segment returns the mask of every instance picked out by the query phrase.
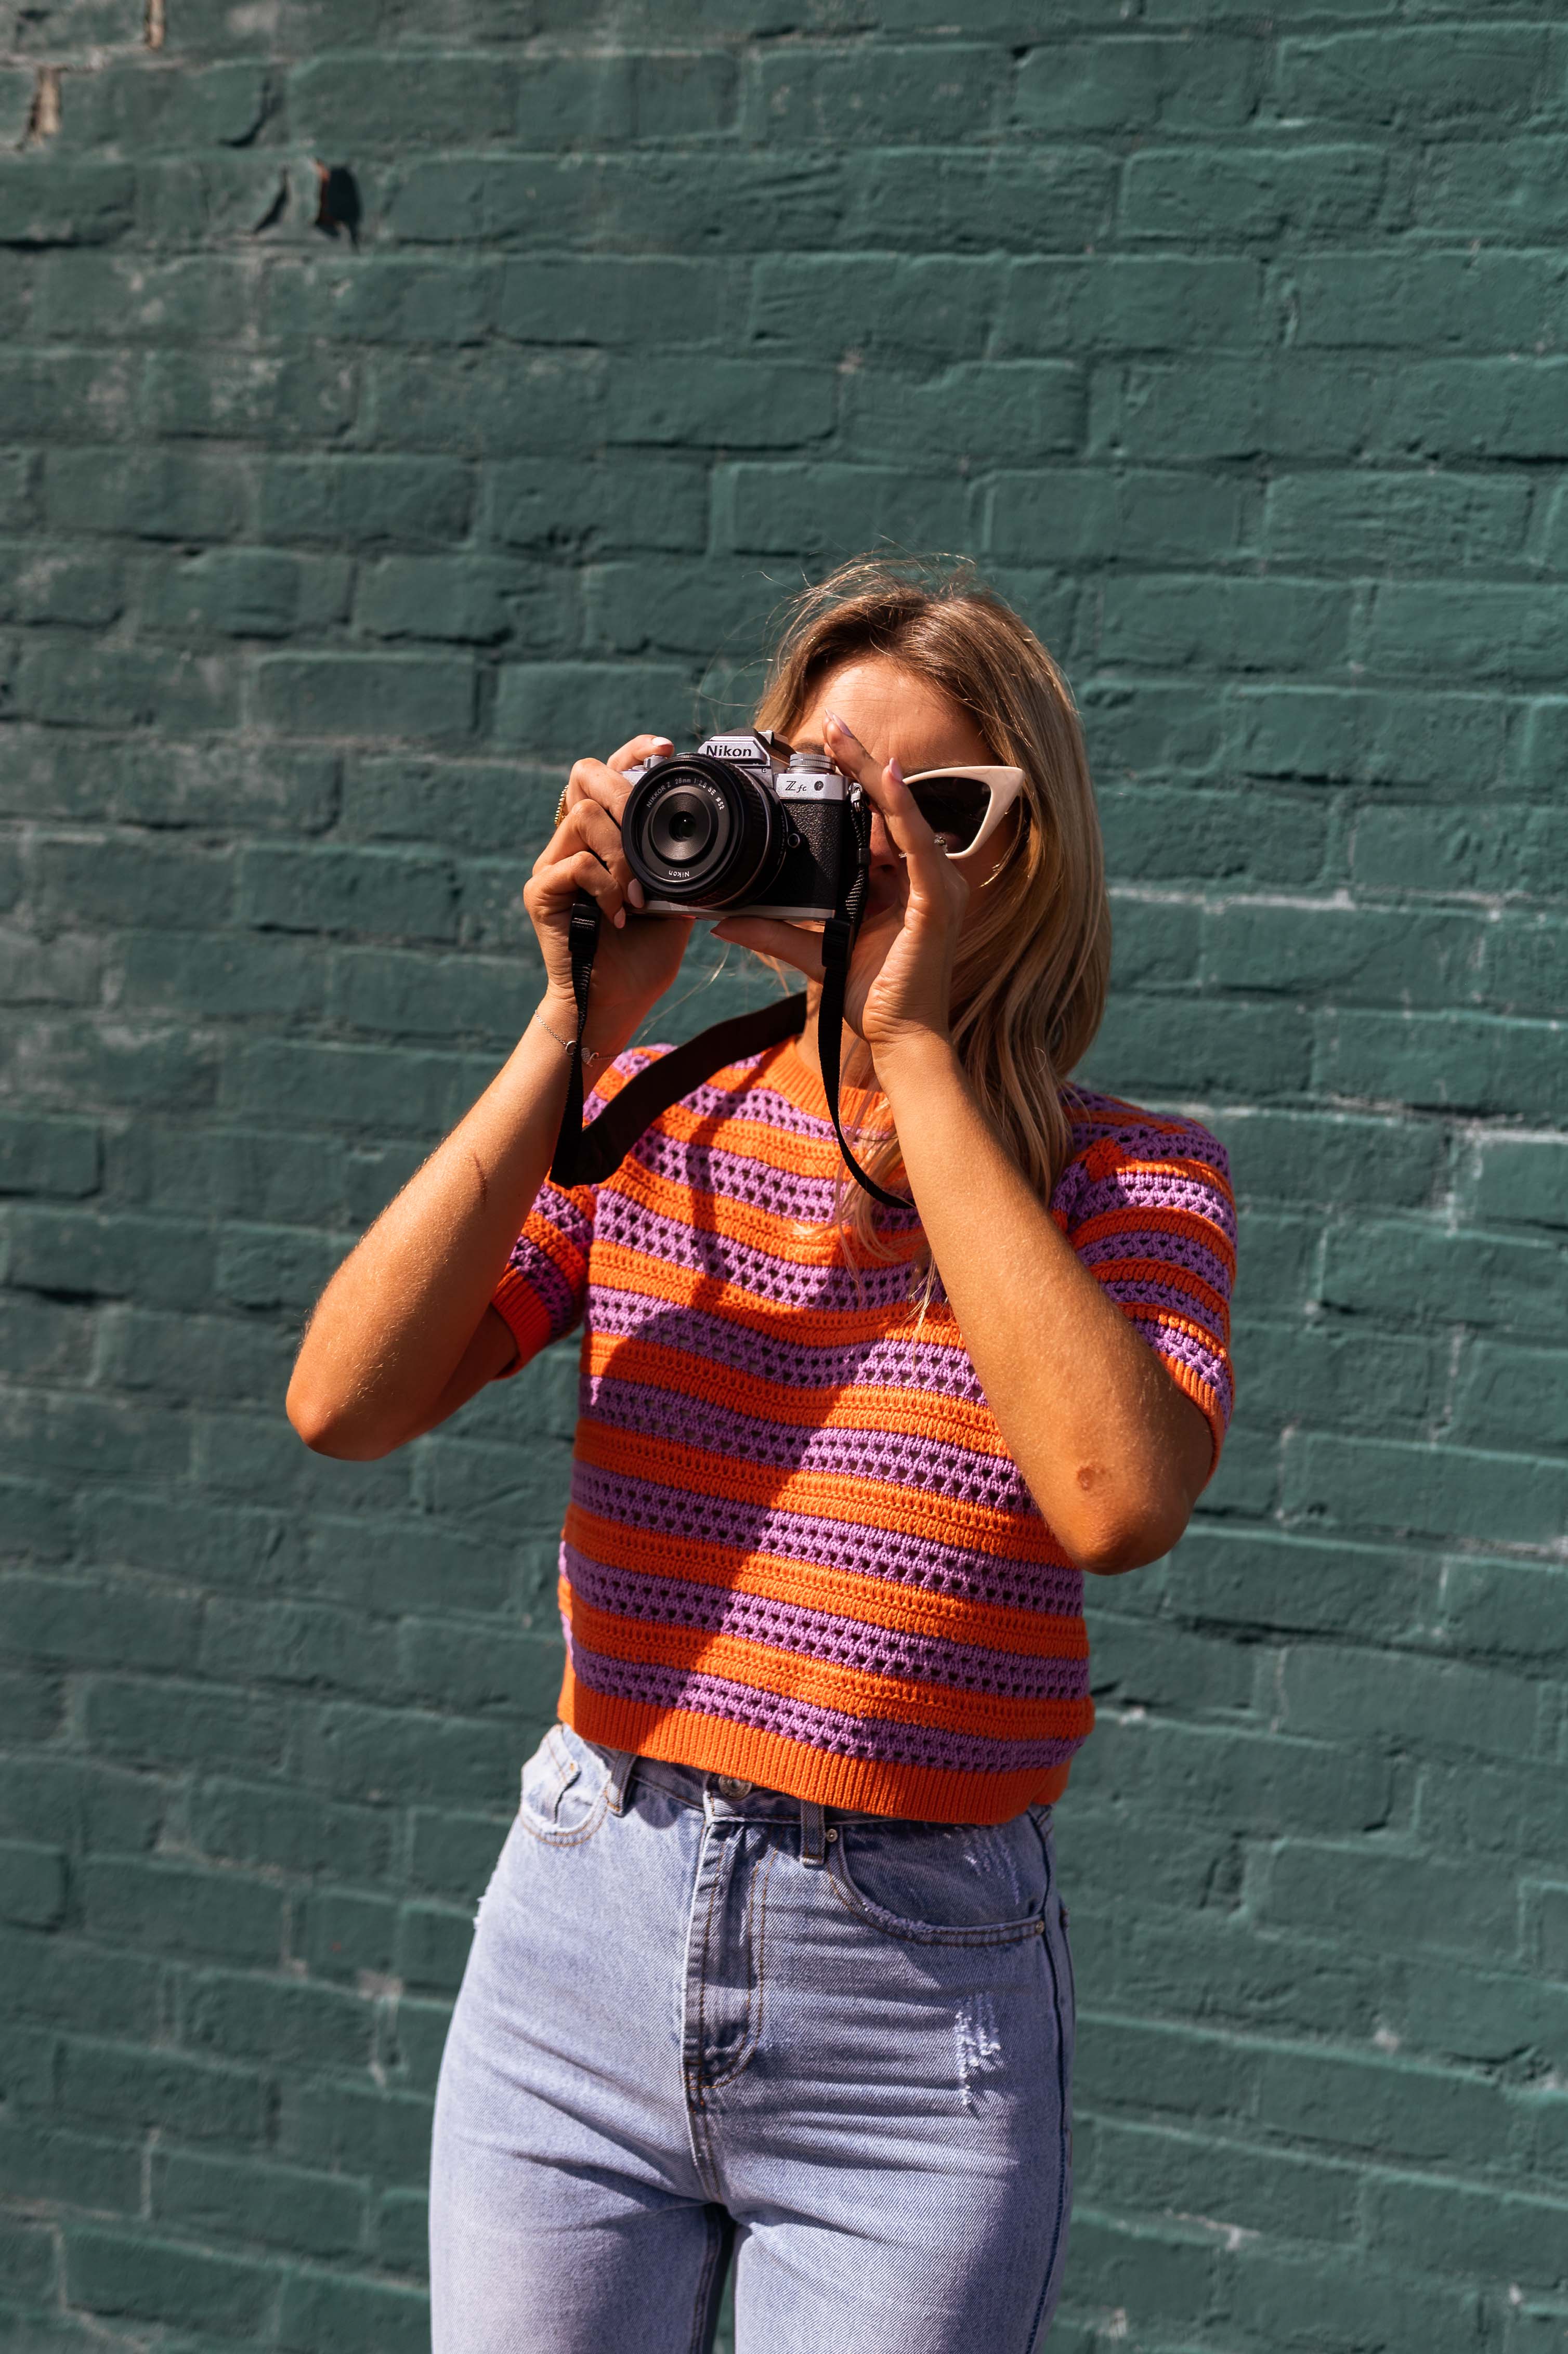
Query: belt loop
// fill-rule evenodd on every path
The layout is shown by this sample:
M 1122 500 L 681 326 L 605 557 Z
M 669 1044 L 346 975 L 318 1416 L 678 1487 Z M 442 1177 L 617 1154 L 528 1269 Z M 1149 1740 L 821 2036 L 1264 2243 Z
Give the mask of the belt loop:
M 606 1750 L 610 1766 L 606 1802 L 609 1812 L 619 1817 L 623 1813 L 629 1788 L 639 1759 L 636 1754 L 619 1750 Z
M 804 1866 L 820 1867 L 824 1863 L 826 1856 L 825 1815 L 822 1804 L 802 1798 L 800 1803 L 801 1835 L 800 1861 Z

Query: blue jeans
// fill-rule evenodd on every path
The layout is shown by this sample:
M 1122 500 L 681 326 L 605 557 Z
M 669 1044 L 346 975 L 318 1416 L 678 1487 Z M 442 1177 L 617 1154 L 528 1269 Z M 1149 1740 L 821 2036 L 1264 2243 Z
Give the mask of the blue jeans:
M 483 1900 L 440 2071 L 430 2187 L 434 2354 L 697 2354 L 708 2346 L 733 2246 L 738 2353 L 1026 2354 L 1043 2344 L 1060 2291 L 1070 2203 L 1074 1988 L 1047 1805 L 985 1829 L 927 1824 L 818 1807 L 713 1775 L 604 1750 L 556 1724 L 524 1771 L 521 1806 Z

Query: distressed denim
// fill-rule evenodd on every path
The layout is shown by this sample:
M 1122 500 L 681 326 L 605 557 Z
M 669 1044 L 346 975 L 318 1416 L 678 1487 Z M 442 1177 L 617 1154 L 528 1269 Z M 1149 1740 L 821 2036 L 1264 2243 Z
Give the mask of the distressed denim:
M 484 1898 L 440 2070 L 430 2187 L 434 2354 L 698 2354 L 710 2344 L 726 2269 L 734 2254 L 737 2353 L 1027 2354 L 1043 2345 L 1060 2291 L 1070 2208 L 1074 1985 L 1047 1805 L 991 1828 L 920 1823 L 817 1807 L 713 1775 L 604 1750 L 556 1724 L 523 1772 L 521 1804 Z

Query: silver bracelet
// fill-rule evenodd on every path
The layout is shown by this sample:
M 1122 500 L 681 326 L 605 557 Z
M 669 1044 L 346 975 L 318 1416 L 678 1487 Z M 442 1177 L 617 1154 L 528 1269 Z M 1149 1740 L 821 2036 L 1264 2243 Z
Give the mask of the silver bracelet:
M 569 1057 L 575 1052 L 579 1052 L 581 1059 L 586 1065 L 602 1059 L 602 1050 L 591 1050 L 585 1047 L 578 1048 L 575 1040 L 563 1038 L 546 1023 L 539 1013 L 535 1013 L 534 1020 L 541 1029 L 557 1044 Z

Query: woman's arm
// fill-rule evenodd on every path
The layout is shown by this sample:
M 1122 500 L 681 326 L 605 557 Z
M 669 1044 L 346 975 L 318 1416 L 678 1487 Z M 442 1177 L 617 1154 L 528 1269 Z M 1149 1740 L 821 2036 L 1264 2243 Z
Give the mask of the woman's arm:
M 927 1033 L 876 1051 L 877 1076 L 889 1099 L 906 1172 L 946 1293 L 1000 1431 L 1044 1515 L 1074 1561 L 1109 1574 L 1160 1558 L 1177 1541 L 1213 1466 L 1210 1424 L 1077 1256 L 999 1140 L 972 1094 L 956 1052 L 946 1039 Z
M 640 893 L 621 856 L 617 819 L 627 790 L 622 769 L 670 746 L 667 738 L 641 737 L 621 748 L 610 764 L 582 760 L 572 769 L 567 811 L 523 894 L 544 952 L 547 989 L 539 1009 L 505 1065 L 472 1108 L 384 1212 L 333 1276 L 308 1321 L 287 1394 L 286 1412 L 305 1444 L 324 1454 L 363 1460 L 385 1455 L 438 1423 L 513 1362 L 516 1344 L 490 1299 L 548 1169 L 567 1095 L 568 1059 L 549 1031 L 569 1039 L 577 1027 L 566 932 L 573 896 L 580 887 L 593 891 L 606 917 L 595 967 L 587 1043 L 600 1062 L 619 1053 L 677 971 L 691 927 L 676 918 L 626 927 L 623 905 Z
M 829 716 L 823 731 L 830 753 L 870 794 L 905 862 L 906 903 L 862 929 L 849 979 L 848 1014 L 872 1051 L 877 1083 L 888 1097 L 911 1189 L 948 1300 L 1001 1435 L 1044 1515 L 1073 1559 L 1086 1568 L 1113 1574 L 1156 1560 L 1176 1542 L 1213 1466 L 1210 1425 L 1074 1251 L 983 1116 L 950 1042 L 948 1023 L 954 953 L 969 891 L 916 806 L 895 762 L 881 769 L 845 726 Z M 747 918 L 719 927 L 719 934 L 780 956 L 820 978 L 817 938 L 782 922 Z

